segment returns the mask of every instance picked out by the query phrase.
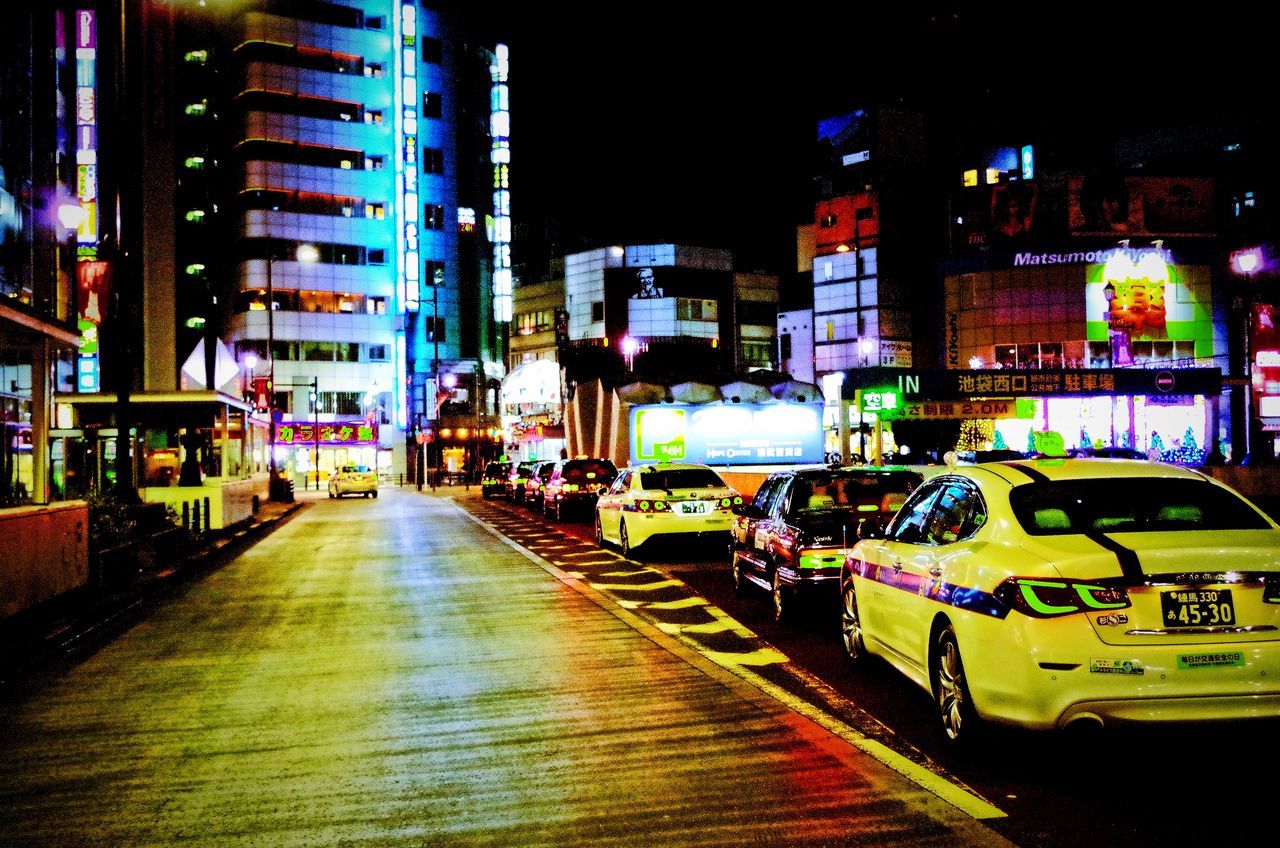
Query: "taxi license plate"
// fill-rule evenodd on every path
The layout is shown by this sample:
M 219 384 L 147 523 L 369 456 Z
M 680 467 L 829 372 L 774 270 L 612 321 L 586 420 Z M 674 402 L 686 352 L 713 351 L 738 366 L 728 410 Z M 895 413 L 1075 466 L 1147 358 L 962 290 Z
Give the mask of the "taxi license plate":
M 680 510 L 682 514 L 705 514 L 707 510 L 705 502 L 686 502 L 680 504 Z
M 1185 627 L 1235 625 L 1236 619 L 1231 590 L 1179 590 L 1161 593 L 1163 621 L 1165 627 Z

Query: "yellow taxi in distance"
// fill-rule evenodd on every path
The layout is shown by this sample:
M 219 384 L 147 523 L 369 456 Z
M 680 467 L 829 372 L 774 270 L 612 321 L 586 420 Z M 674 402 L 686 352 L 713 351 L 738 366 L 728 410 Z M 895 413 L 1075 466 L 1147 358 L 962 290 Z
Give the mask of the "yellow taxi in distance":
M 1063 459 L 983 464 L 957 468 L 931 479 L 913 493 L 880 538 L 860 540 L 847 558 L 841 577 L 841 632 L 845 652 L 856 665 L 872 654 L 883 658 L 932 695 L 941 731 L 955 744 L 971 739 L 984 720 L 1036 729 L 1135 722 L 1195 722 L 1280 716 L 1280 526 L 1233 490 L 1191 469 L 1134 460 Z
M 625 557 L 653 537 L 668 534 L 721 535 L 727 544 L 734 519 L 731 509 L 743 503 L 743 499 L 711 469 L 700 464 L 663 463 L 625 468 L 596 504 L 596 540 L 602 547 L 610 543 L 618 544 Z
M 368 466 L 347 465 L 340 468 L 330 477 L 328 485 L 328 498 L 339 498 L 349 494 L 362 494 L 366 497 L 376 498 L 378 494 L 378 480 L 376 471 Z

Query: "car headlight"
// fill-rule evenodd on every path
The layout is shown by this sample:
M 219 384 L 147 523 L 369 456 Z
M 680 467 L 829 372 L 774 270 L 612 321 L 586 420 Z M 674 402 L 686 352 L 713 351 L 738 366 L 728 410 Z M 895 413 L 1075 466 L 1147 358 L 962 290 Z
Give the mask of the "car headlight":
M 1077 581 L 1015 577 L 1004 580 L 995 590 L 994 596 L 1007 606 L 1031 617 L 1050 618 L 1084 612 L 1121 609 L 1131 606 L 1127 592 L 1124 588 Z

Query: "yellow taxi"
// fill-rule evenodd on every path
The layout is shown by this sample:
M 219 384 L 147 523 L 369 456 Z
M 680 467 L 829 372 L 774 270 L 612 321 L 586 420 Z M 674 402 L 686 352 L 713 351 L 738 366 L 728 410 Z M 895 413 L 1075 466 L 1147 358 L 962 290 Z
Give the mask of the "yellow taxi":
M 340 468 L 330 477 L 328 485 L 328 498 L 339 498 L 349 494 L 361 494 L 367 497 L 377 498 L 378 494 L 378 483 L 377 472 L 369 466 L 357 465 L 347 465 Z
M 596 540 L 602 546 L 616 543 L 626 557 L 654 536 L 678 535 L 711 536 L 723 537 L 727 545 L 734 520 L 733 507 L 742 505 L 743 499 L 711 469 L 699 464 L 664 463 L 625 468 L 605 492 L 601 493 L 596 505 Z
M 931 694 L 944 737 L 958 744 L 973 738 L 984 720 L 1038 729 L 1144 722 L 1188 722 L 1280 716 L 1280 526 L 1231 489 L 1195 471 L 1170 465 L 1130 460 L 1058 459 L 961 466 L 931 479 L 913 493 L 879 538 L 862 539 L 849 554 L 841 575 L 841 632 L 845 652 L 855 664 L 879 655 Z

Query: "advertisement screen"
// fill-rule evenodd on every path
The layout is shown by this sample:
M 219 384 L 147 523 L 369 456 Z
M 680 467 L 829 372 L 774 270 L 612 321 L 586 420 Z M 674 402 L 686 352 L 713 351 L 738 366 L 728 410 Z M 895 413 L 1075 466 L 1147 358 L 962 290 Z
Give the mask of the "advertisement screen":
M 632 407 L 630 456 L 633 464 L 663 461 L 703 463 L 710 465 L 774 465 L 817 464 L 824 460 L 821 406 L 817 404 L 776 403 L 772 404 L 643 405 Z
M 1088 341 L 1111 343 L 1113 366 L 1124 367 L 1134 364 L 1135 343 L 1186 343 L 1187 348 L 1169 348 L 1180 352 L 1179 358 L 1213 357 L 1214 332 L 1208 267 L 1169 264 L 1159 251 L 1126 251 L 1116 250 L 1104 263 L 1087 265 L 1086 270 L 1086 329 Z
M 820 120 L 817 128 L 819 152 L 820 158 L 832 168 L 838 168 L 869 160 L 871 139 L 870 132 L 870 120 L 866 110 L 859 110 Z
M 1212 236 L 1214 232 L 1214 180 L 1204 178 L 1189 178 L 1111 176 L 1094 174 L 1086 176 L 1073 176 L 1068 179 L 1068 202 L 1069 228 L 1072 235 L 1105 236 L 1120 234 L 1157 237 L 1182 236 Z

